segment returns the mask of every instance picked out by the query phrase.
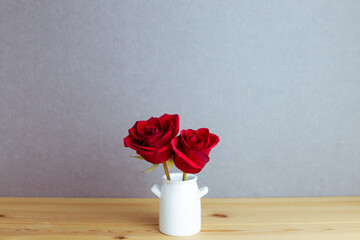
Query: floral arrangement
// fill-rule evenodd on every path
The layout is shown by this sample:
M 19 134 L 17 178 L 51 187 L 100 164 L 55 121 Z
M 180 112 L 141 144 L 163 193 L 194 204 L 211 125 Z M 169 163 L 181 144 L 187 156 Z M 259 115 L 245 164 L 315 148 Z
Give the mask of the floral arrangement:
M 167 179 L 171 181 L 169 172 L 174 164 L 179 169 L 183 172 L 183 181 L 185 181 L 187 173 L 195 174 L 201 171 L 205 165 L 209 162 L 209 156 L 211 149 L 215 147 L 220 140 L 218 136 L 209 132 L 208 128 L 201 128 L 197 130 L 190 129 L 181 131 L 179 136 L 177 136 L 179 131 L 179 114 L 171 115 L 167 113 L 158 118 L 152 117 L 145 121 L 137 121 L 132 128 L 129 129 L 129 135 L 124 138 L 124 145 L 136 151 L 139 156 L 131 156 L 136 158 L 146 160 L 154 165 L 144 172 L 148 172 L 156 168 L 159 164 L 163 164 L 164 169 Z

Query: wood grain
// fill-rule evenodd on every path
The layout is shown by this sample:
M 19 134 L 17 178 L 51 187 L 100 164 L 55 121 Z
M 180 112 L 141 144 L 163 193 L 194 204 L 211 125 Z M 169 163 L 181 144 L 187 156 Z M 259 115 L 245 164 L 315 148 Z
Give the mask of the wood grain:
M 185 238 L 189 239 L 244 239 L 251 240 L 255 239 L 270 240 L 324 239 L 328 240 L 335 239 L 340 240 L 345 239 L 360 240 L 360 197 L 324 197 L 320 198 L 254 198 L 232 199 L 202 199 L 202 231 L 197 235 Z M 50 198 L 0 198 L 0 239 L 27 239 L 31 240 L 58 239 L 96 240 L 133 239 L 176 239 L 162 234 L 158 231 L 158 199 L 72 199 Z

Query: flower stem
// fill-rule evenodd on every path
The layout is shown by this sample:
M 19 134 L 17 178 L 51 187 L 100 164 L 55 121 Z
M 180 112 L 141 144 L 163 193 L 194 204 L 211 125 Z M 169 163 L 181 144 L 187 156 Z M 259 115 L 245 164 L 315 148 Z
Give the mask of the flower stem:
M 183 176 L 182 180 L 185 181 L 186 181 L 187 175 L 187 173 L 183 172 Z
M 166 162 L 163 162 L 163 164 L 164 170 L 168 181 L 169 180 L 170 182 L 170 177 L 168 169 Z

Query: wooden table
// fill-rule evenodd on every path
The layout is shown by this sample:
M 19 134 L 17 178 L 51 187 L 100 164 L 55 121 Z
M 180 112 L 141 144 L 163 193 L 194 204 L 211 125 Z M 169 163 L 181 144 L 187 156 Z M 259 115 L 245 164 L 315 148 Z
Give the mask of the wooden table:
M 329 240 L 360 239 L 360 197 L 328 197 L 324 198 L 274 198 L 202 199 L 202 231 L 197 235 L 185 238 L 189 239 L 244 239 L 248 240 L 257 239 L 265 240 L 269 239 L 286 240 L 296 239 L 307 240 L 313 239 L 320 240 Z M 181 239 L 161 234 L 158 229 L 158 199 L 72 199 L 50 198 L 0 198 L 0 239 L 32 239 L 40 240 L 49 239 L 53 240 L 62 239 L 93 240 L 136 239 Z

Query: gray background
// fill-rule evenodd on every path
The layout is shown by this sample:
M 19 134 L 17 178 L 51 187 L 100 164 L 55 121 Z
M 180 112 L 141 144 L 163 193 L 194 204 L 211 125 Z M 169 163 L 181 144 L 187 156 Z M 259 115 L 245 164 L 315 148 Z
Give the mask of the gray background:
M 181 129 L 206 127 L 221 137 L 221 143 L 210 153 L 211 160 L 199 175 L 199 185 L 207 185 L 210 189 L 208 197 L 321 196 L 336 195 L 360 195 L 360 1 L 195 1 L 84 1 L 24 1 L 2 0 L 0 7 L 0 196 L 106 197 L 153 197 L 149 189 L 153 183 L 158 183 L 164 171 L 160 168 L 145 174 L 141 172 L 151 165 L 141 160 L 129 158 L 134 152 L 123 147 L 123 139 L 135 121 L 168 113 L 180 113 Z

